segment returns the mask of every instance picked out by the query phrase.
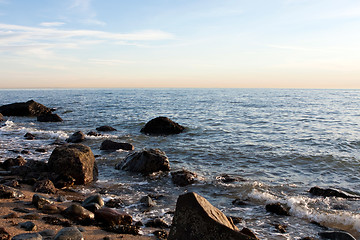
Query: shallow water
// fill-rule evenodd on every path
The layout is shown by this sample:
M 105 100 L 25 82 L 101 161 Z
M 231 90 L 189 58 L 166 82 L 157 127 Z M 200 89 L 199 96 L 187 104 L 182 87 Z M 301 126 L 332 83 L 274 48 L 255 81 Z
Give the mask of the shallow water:
M 174 209 L 178 195 L 188 191 L 194 191 L 205 197 L 214 205 L 229 215 L 242 217 L 244 221 L 237 227 L 246 226 L 254 230 L 259 237 L 265 239 L 299 239 L 306 236 L 315 236 L 322 228 L 309 222 L 316 221 L 328 226 L 345 229 L 358 236 L 360 231 L 359 201 L 329 198 L 323 199 L 310 196 L 308 191 L 312 186 L 333 187 L 360 195 L 360 178 L 358 173 L 360 164 L 360 90 L 298 90 L 276 89 L 79 89 L 75 90 L 0 90 L 0 105 L 32 99 L 47 106 L 57 108 L 56 112 L 65 120 L 61 123 L 39 123 L 35 118 L 21 117 L 9 117 L 0 130 L 0 156 L 2 160 L 20 155 L 11 151 L 28 149 L 31 153 L 24 158 L 46 161 L 55 146 L 49 145 L 57 139 L 64 140 L 74 132 L 80 130 L 86 133 L 102 125 L 109 125 L 119 130 L 101 137 L 88 137 L 84 143 L 92 148 L 99 164 L 100 176 L 96 188 L 108 188 L 110 193 L 104 197 L 120 196 L 127 201 L 126 210 L 138 219 L 161 215 L 170 223 L 172 215 L 165 213 Z M 132 143 L 136 150 L 147 148 L 158 148 L 166 152 L 173 170 L 185 168 L 198 174 L 201 178 L 196 184 L 186 187 L 173 186 L 170 175 L 150 178 L 114 169 L 114 165 L 128 154 L 125 150 L 110 153 L 99 150 L 101 143 L 105 138 Z M 171 136 L 148 136 L 140 133 L 141 127 L 148 121 L 158 116 L 167 116 L 187 128 L 184 133 Z M 287 204 L 291 209 L 291 217 L 277 217 L 265 212 L 265 204 L 278 201 Z M 156 202 L 157 206 L 145 213 L 139 211 L 138 199 L 147 194 L 163 195 Z M 217 177 L 224 173 L 243 178 L 244 181 L 227 184 L 222 183 Z M 287 234 L 281 234 L 275 230 L 274 223 L 288 224 Z M 244 206 L 233 206 L 232 201 L 239 197 L 249 204 Z M 28 131 L 37 136 L 37 140 L 29 141 L 22 138 Z M 35 152 L 36 147 L 48 149 L 46 153 Z

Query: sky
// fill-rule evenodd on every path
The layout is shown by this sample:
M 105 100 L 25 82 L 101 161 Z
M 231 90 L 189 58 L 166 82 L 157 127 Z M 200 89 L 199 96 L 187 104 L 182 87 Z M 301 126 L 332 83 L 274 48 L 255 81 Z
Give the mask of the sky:
M 325 88 L 360 89 L 360 0 L 153 0 L 0 0 L 0 88 L 143 88 L 152 87 L 175 88 L 182 87 L 261 88 Z

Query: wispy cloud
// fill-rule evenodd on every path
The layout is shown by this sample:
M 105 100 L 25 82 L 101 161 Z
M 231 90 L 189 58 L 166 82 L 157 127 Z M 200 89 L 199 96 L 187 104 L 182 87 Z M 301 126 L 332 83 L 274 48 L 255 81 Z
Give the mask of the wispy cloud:
M 98 19 L 97 18 L 97 14 L 96 12 L 91 5 L 92 1 L 93 0 L 72 0 L 72 1 L 69 7 L 69 10 L 77 12 L 78 18 L 81 23 L 89 25 L 98 25 L 103 26 L 107 24 L 105 22 Z
M 40 26 L 47 27 L 54 27 L 61 26 L 65 24 L 64 22 L 43 22 L 39 24 Z
M 104 65 L 111 66 L 115 66 L 127 64 L 132 64 L 136 62 L 132 61 L 123 60 L 115 59 L 89 59 L 89 62 L 92 63 Z

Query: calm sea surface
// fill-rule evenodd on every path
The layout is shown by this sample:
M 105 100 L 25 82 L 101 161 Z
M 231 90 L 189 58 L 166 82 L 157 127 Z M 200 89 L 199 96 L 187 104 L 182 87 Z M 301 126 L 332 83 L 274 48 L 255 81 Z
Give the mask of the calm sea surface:
M 326 226 L 350 231 L 355 237 L 360 237 L 360 201 L 313 197 L 307 191 L 314 186 L 338 188 L 351 193 L 360 194 L 360 90 L 230 89 L 78 89 L 74 90 L 0 90 L 0 105 L 32 99 L 54 109 L 65 121 L 61 123 L 39 123 L 36 118 L 20 117 L 9 117 L 0 129 L 0 161 L 19 155 L 10 150 L 27 150 L 31 152 L 23 158 L 47 161 L 55 146 L 50 144 L 57 140 L 64 140 L 77 130 L 87 133 L 102 125 L 109 125 L 119 130 L 100 137 L 88 137 L 84 143 L 92 148 L 99 166 L 100 176 L 98 182 L 94 184 L 95 190 L 107 189 L 108 194 L 103 194 L 104 198 L 122 197 L 126 204 L 125 210 L 138 220 L 160 215 L 170 224 L 172 216 L 168 211 L 174 210 L 178 195 L 191 190 L 199 193 L 228 215 L 242 217 L 243 221 L 238 227 L 247 226 L 263 239 L 297 239 L 308 236 L 315 236 L 324 229 L 309 222 L 316 221 Z M 186 169 L 197 173 L 200 179 L 196 184 L 186 187 L 177 187 L 172 184 L 170 175 L 154 177 L 147 177 L 114 169 L 114 165 L 127 155 L 127 151 L 105 152 L 99 150 L 101 142 L 105 139 L 132 143 L 137 151 L 146 148 L 158 148 L 166 152 L 173 170 Z M 140 133 L 140 129 L 148 121 L 158 116 L 165 116 L 186 127 L 185 133 L 171 136 L 148 136 Z M 265 212 L 265 203 L 281 202 L 291 207 L 291 217 L 277 217 Z M 138 199 L 149 194 L 157 195 L 156 206 L 149 211 L 142 212 Z M 222 174 L 240 177 L 244 180 L 227 184 L 218 180 Z M 287 233 L 281 234 L 275 230 L 275 223 L 288 225 Z M 37 136 L 37 140 L 29 141 L 23 137 L 28 131 Z M 246 202 L 245 206 L 232 205 L 232 201 L 239 198 Z M 46 153 L 35 152 L 36 147 L 48 149 Z M 78 188 L 79 191 L 90 192 L 94 189 Z

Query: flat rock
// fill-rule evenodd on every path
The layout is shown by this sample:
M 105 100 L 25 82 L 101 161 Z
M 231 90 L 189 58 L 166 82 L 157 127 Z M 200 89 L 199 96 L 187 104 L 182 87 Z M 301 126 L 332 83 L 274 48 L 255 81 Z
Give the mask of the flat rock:
M 103 132 L 112 131 L 118 131 L 116 129 L 110 126 L 104 125 L 106 126 L 101 126 L 95 129 L 98 131 L 105 131 Z
M 185 127 L 182 126 L 177 123 L 166 117 L 157 117 L 157 118 L 150 120 L 141 130 L 141 132 L 146 134 L 153 135 L 163 135 L 178 134 L 184 131 Z
M 84 238 L 82 234 L 77 227 L 66 227 L 68 228 L 64 228 L 59 231 L 54 238 L 54 240 L 84 240 Z
M 173 183 L 181 187 L 189 185 L 194 183 L 197 177 L 197 174 L 184 169 L 179 171 L 173 172 L 171 174 Z
M 332 197 L 349 198 L 360 198 L 360 196 L 344 192 L 344 191 L 332 188 L 328 188 L 326 189 L 315 186 L 316 187 L 312 187 L 309 191 L 312 195 L 326 197 Z
M 51 113 L 51 109 L 43 105 L 38 103 L 33 100 L 30 100 L 26 102 L 21 102 L 0 106 L 0 113 L 1 113 L 5 116 L 39 116 L 45 114 Z
M 19 234 L 13 237 L 11 240 L 43 240 L 43 237 L 38 233 L 25 233 L 23 234 Z
M 120 150 L 118 149 L 130 151 L 134 150 L 134 146 L 132 144 L 128 143 L 123 143 L 117 142 L 110 140 L 104 140 L 101 145 L 100 148 L 100 150 Z
M 85 140 L 85 135 L 82 131 L 78 131 L 73 134 L 67 139 L 66 138 L 66 142 L 71 143 L 79 143 Z
M 168 239 L 169 240 L 196 240 L 194 239 L 211 240 L 223 239 L 232 240 L 246 240 L 255 239 L 240 232 L 236 226 L 218 209 L 211 205 L 206 199 L 195 193 L 191 192 L 179 196 L 177 201 L 176 208 Z
M 58 114 L 48 113 L 46 114 L 44 114 L 37 117 L 37 121 L 42 122 L 62 122 L 63 120 Z

